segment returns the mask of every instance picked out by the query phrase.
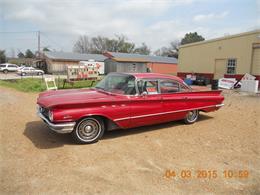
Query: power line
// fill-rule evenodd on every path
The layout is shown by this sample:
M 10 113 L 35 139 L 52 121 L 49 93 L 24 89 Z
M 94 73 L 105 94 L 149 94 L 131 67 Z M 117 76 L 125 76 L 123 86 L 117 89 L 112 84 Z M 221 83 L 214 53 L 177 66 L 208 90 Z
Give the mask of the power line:
M 13 34 L 18 33 L 36 33 L 39 31 L 0 31 L 1 35 L 2 34 L 15 33 Z

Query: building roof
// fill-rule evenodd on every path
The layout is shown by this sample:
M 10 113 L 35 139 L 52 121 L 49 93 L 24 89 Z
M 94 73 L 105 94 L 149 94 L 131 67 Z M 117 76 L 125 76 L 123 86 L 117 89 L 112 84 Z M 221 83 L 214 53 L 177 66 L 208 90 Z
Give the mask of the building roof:
M 116 61 L 120 61 L 143 62 L 153 62 L 162 63 L 173 64 L 177 64 L 177 59 L 173 57 L 169 57 L 155 56 L 145 55 L 129 53 L 110 52 L 109 52 L 104 53 L 104 55 L 111 58 Z
M 60 60 L 77 61 L 86 61 L 92 59 L 96 61 L 98 61 L 102 62 L 106 59 L 108 58 L 101 54 L 83 54 L 79 53 L 65 52 L 52 52 L 48 51 L 50 52 L 44 52 L 44 55 L 48 58 L 55 60 Z
M 213 39 L 211 39 L 203 41 L 193 43 L 182 45 L 179 47 L 182 48 L 192 46 L 203 44 L 209 43 L 212 42 L 224 40 L 238 37 L 245 36 L 253 34 L 258 34 L 256 33 L 260 34 L 260 29 L 256 29 L 258 30 L 248 31 L 250 32 L 245 32 L 237 34 L 232 35 L 228 35 L 221 37 Z

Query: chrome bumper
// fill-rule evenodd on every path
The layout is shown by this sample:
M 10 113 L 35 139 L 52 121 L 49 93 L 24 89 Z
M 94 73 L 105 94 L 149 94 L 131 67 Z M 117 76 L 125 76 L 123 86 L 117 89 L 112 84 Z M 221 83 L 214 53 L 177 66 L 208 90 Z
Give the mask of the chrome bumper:
M 58 133 L 63 133 L 61 134 L 67 133 L 71 133 L 73 130 L 76 123 L 75 122 L 71 122 L 58 124 L 51 123 L 43 114 L 38 111 L 37 114 L 48 126 L 50 129 Z
M 223 102 L 222 104 L 217 104 L 216 107 L 220 107 L 224 106 Z

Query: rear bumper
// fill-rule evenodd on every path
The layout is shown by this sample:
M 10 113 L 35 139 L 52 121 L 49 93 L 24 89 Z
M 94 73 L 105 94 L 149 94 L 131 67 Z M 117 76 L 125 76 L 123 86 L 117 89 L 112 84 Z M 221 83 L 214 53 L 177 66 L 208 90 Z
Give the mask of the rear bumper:
M 65 123 L 57 124 L 51 123 L 42 113 L 38 112 L 37 111 L 37 115 L 47 124 L 50 129 L 58 133 L 63 133 L 61 134 L 67 133 L 71 133 L 73 130 L 76 123 L 74 122 Z

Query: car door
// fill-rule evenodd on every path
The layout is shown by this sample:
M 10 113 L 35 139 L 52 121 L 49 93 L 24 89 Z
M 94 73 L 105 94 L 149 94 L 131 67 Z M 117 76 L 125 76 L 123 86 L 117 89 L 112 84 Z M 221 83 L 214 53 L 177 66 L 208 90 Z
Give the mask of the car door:
M 164 115 L 163 120 L 168 121 L 178 120 L 184 118 L 187 113 L 188 107 L 188 101 L 187 103 L 188 97 L 188 93 L 187 93 L 190 89 L 178 81 L 169 79 L 163 79 L 161 80 L 160 81 L 160 89 L 162 100 L 163 110 L 165 114 Z
M 37 74 L 36 69 L 32 67 L 30 67 L 30 74 L 33 75 Z
M 24 67 L 21 71 L 23 72 L 21 73 L 28 74 L 29 74 L 29 68 L 28 67 Z
M 161 122 L 161 113 L 162 111 L 161 96 L 159 92 L 159 81 L 155 79 L 150 79 L 152 80 L 145 79 L 147 80 L 141 80 L 137 81 L 138 88 L 139 94 L 135 96 L 131 96 L 130 99 L 130 111 L 131 121 L 130 123 L 131 127 L 141 126 L 159 123 Z
M 17 66 L 15 65 L 10 64 L 9 66 L 8 64 L 8 70 L 11 71 L 16 71 L 17 70 Z

